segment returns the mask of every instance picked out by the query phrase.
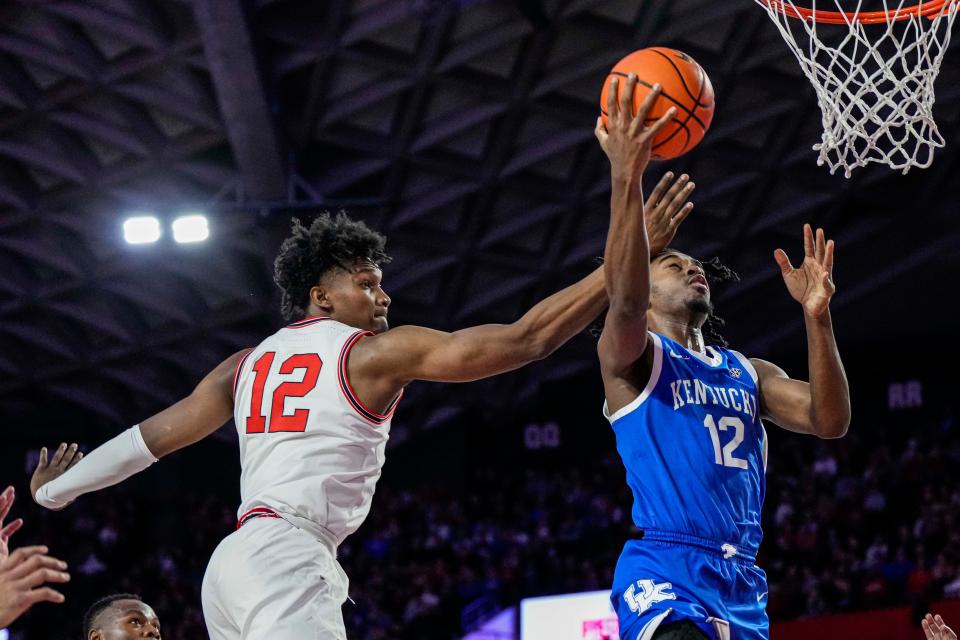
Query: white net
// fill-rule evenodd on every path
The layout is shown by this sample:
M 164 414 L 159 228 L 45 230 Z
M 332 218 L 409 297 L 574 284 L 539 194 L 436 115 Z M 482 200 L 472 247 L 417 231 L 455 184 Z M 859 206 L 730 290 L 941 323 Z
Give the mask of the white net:
M 832 174 L 842 168 L 849 179 L 853 169 L 879 162 L 906 173 L 913 167 L 925 168 L 931 165 L 935 150 L 945 145 L 933 116 L 935 97 L 934 84 L 949 43 L 960 0 L 929 2 L 917 8 L 915 0 L 883 0 L 883 14 L 863 10 L 863 0 L 805 0 L 798 6 L 791 0 L 754 0 L 765 7 L 816 90 L 824 131 L 821 142 L 813 146 L 819 154 L 818 165 L 828 164 Z

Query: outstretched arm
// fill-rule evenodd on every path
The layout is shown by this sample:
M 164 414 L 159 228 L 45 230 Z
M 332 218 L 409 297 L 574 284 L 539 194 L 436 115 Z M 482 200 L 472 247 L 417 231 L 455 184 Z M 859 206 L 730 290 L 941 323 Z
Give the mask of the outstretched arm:
M 75 445 L 62 444 L 48 461 L 46 448 L 42 449 L 39 462 L 31 480 L 31 492 L 38 504 L 53 509 L 61 509 L 81 495 L 113 485 L 146 468 L 158 459 L 205 437 L 223 425 L 233 413 L 232 382 L 237 364 L 246 351 L 235 354 L 221 363 L 203 379 L 189 396 L 100 446 L 84 458 Z
M 651 247 L 646 228 L 641 176 L 650 161 L 654 137 L 676 113 L 673 107 L 650 127 L 645 124 L 651 109 L 659 96 L 660 88 L 656 85 L 641 105 L 636 115 L 632 114 L 633 95 L 637 78 L 631 74 L 617 100 L 618 79 L 613 79 L 607 99 L 608 129 L 598 120 L 596 134 L 611 163 L 611 220 L 605 249 L 606 285 L 610 306 L 598 346 L 598 352 L 609 407 L 614 411 L 634 397 L 633 369 L 647 347 L 647 312 L 649 304 Z M 674 185 L 689 195 L 693 183 L 683 184 Z M 652 201 L 660 200 L 656 190 Z M 686 205 L 685 212 L 689 212 L 691 205 Z
M 849 426 L 851 415 L 849 388 L 834 336 L 829 308 L 829 303 L 835 291 L 832 275 L 834 243 L 826 240 L 822 229 L 818 229 L 815 237 L 810 225 L 804 225 L 805 258 L 800 267 L 794 269 L 784 251 L 778 249 L 775 255 L 789 292 L 803 307 L 808 344 L 809 383 L 792 379 L 779 367 L 763 360 L 751 360 L 758 373 L 762 407 L 765 417 L 787 430 L 816 435 L 822 438 L 838 438 L 845 435 Z
M 402 326 L 379 335 L 361 340 L 353 350 L 348 363 L 349 375 L 363 398 L 368 397 L 374 406 L 382 404 L 411 380 L 466 382 L 493 376 L 546 357 L 575 335 L 585 329 L 602 311 L 606 305 L 602 266 L 582 280 L 546 298 L 513 323 L 481 325 L 450 333 L 414 326 Z

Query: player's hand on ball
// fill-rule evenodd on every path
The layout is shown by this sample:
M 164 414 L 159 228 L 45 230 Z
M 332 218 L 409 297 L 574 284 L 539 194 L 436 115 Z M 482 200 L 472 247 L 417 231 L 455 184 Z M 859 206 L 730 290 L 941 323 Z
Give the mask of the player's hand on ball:
M 667 172 L 658 183 L 645 203 L 644 210 L 645 223 L 651 255 L 655 255 L 667 248 L 674 238 L 679 226 L 694 208 L 694 204 L 687 201 L 695 188 L 695 184 L 686 173 L 675 179 L 673 172 Z
M 921 623 L 921 625 L 927 640 L 957 640 L 958 636 L 951 628 L 947 626 L 939 615 L 934 616 L 928 613 Z
M 777 249 L 774 254 L 775 259 L 781 270 L 784 281 L 791 296 L 803 306 L 805 314 L 813 318 L 821 318 L 828 312 L 831 299 L 836 290 L 832 277 L 834 258 L 834 240 L 827 241 L 822 229 L 817 229 L 815 239 L 811 226 L 807 223 L 804 227 L 804 259 L 800 267 L 794 268 L 783 249 Z
M 646 168 L 651 158 L 653 141 L 657 134 L 676 115 L 676 108 L 671 106 L 662 117 L 647 125 L 649 113 L 660 96 L 661 88 L 659 84 L 655 85 L 641 104 L 636 115 L 632 115 L 633 96 L 637 81 L 635 74 L 630 74 L 623 89 L 618 93 L 620 78 L 615 77 L 611 80 L 607 97 L 607 112 L 608 126 L 604 126 L 602 117 L 598 117 L 595 130 L 595 134 L 602 148 L 610 160 L 614 177 L 627 179 L 638 177 Z
M 41 449 L 37 466 L 32 476 L 30 485 L 32 497 L 36 500 L 36 493 L 39 488 L 58 477 L 75 465 L 83 458 L 83 453 L 79 451 L 76 443 L 69 444 L 61 443 L 49 461 L 47 447 Z

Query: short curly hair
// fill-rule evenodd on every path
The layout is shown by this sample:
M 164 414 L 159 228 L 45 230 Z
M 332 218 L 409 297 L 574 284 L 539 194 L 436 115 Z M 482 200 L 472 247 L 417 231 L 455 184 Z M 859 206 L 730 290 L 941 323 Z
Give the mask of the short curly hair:
M 299 219 L 293 219 L 291 234 L 282 244 L 274 264 L 274 281 L 282 291 L 281 312 L 286 320 L 295 320 L 306 316 L 310 289 L 318 284 L 325 274 L 335 268 L 347 269 L 358 260 L 366 260 L 380 266 L 389 262 L 390 258 L 385 251 L 386 237 L 370 228 L 363 222 L 351 219 L 345 212 L 341 211 L 334 215 L 324 211 L 306 227 Z
M 127 593 L 118 593 L 103 597 L 92 604 L 87 610 L 83 618 L 83 640 L 87 639 L 91 631 L 95 630 L 96 620 L 100 613 L 116 602 L 122 600 L 135 600 L 143 603 L 143 599 L 138 595 Z

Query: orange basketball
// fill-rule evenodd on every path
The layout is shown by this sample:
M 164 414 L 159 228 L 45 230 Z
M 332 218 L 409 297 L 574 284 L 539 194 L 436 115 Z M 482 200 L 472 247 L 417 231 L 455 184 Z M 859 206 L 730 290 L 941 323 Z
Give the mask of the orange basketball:
M 653 86 L 658 82 L 662 87 L 661 95 L 651 110 L 649 124 L 658 119 L 672 106 L 677 108 L 676 116 L 655 137 L 652 158 L 660 160 L 676 158 L 693 149 L 702 139 L 711 124 L 714 112 L 714 91 L 709 78 L 700 65 L 688 55 L 679 51 L 663 47 L 653 47 L 636 51 L 626 56 L 615 65 L 607 77 L 603 87 L 600 103 L 603 122 L 607 125 L 606 104 L 610 81 L 613 76 L 620 77 L 618 92 L 622 91 L 629 73 L 635 73 L 639 79 L 633 95 L 633 115 L 637 113 L 639 107 Z

